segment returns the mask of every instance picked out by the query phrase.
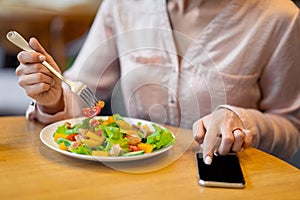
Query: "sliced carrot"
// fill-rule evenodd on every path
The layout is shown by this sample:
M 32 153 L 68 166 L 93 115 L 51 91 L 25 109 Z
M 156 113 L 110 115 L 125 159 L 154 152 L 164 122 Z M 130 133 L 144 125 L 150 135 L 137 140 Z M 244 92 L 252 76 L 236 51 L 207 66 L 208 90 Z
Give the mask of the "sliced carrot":
M 67 147 L 64 143 L 65 142 L 63 142 L 59 144 L 59 149 L 67 151 L 65 150 L 69 149 Z
M 114 118 L 111 116 L 110 116 L 106 119 L 108 120 L 106 120 L 102 123 L 105 125 L 113 124 L 111 123 L 115 122 Z
M 65 134 L 55 133 L 54 138 L 55 141 L 60 138 L 66 138 L 68 135 Z
M 151 153 L 153 150 L 153 146 L 150 144 L 143 143 L 139 143 L 138 146 L 140 148 L 143 150 L 144 150 L 145 153 Z

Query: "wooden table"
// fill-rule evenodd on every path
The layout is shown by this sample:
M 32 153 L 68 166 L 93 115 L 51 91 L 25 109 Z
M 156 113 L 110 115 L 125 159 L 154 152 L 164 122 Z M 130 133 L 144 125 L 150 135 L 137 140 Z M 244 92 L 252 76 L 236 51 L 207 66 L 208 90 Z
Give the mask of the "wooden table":
M 192 135 L 190 130 L 185 130 L 168 127 L 178 136 L 177 142 L 172 150 L 155 158 L 150 162 L 146 160 L 139 162 L 136 166 L 124 164 L 124 169 L 115 169 L 111 166 L 94 161 L 87 161 L 69 157 L 56 152 L 48 148 L 40 141 L 39 134 L 44 125 L 34 122 L 29 122 L 23 117 L 1 117 L 0 122 L 0 199 L 108 199 L 136 199 L 140 200 L 149 199 L 256 199 L 300 199 L 300 173 L 298 169 L 279 159 L 256 149 L 250 148 L 239 155 L 247 184 L 245 189 L 206 188 L 198 185 L 198 178 L 195 159 L 195 153 L 199 146 L 191 141 Z M 148 170 L 147 166 L 158 166 L 157 163 L 164 163 L 173 152 L 182 155 L 176 160 L 170 163 L 166 162 L 167 166 L 153 170 Z M 143 173 L 139 171 L 144 162 L 147 172 Z M 136 167 L 140 173 L 133 173 Z

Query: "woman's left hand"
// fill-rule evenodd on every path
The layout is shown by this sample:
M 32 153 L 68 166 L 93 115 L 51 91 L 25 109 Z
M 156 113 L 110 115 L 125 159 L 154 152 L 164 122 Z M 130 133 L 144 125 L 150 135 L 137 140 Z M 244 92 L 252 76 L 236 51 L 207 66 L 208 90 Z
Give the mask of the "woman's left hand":
M 251 145 L 253 139 L 253 135 L 252 131 L 244 129 L 243 124 L 241 120 L 233 111 L 223 108 L 221 108 L 210 114 L 200 119 L 193 124 L 193 132 L 195 140 L 199 143 L 203 145 L 203 159 L 206 164 L 211 164 L 214 151 L 221 155 L 225 155 L 231 151 L 236 152 L 242 151 L 242 150 Z

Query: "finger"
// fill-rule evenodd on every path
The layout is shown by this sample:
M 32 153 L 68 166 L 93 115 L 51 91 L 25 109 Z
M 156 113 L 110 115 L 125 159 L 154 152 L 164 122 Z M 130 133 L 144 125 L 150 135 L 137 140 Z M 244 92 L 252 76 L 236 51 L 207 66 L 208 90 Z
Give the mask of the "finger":
M 233 118 L 234 117 L 226 117 L 226 119 L 225 119 L 221 129 L 220 131 L 222 136 L 221 137 L 221 141 L 219 146 L 217 150 L 218 154 L 223 155 L 225 155 L 229 153 L 234 143 L 234 137 L 232 131 L 233 128 L 231 127 L 234 127 L 235 122 Z M 230 114 L 232 114 L 231 112 Z
M 49 53 L 48 55 L 48 53 L 38 41 L 37 39 L 33 37 L 34 38 L 30 38 L 29 43 L 29 44 L 32 48 L 38 52 L 39 52 L 43 55 L 47 57 L 46 58 L 45 60 L 47 60 L 47 61 L 53 68 L 59 72 L 60 72 L 60 70 L 59 65 L 58 67 L 55 61 Z
M 35 51 L 36 51 L 41 53 L 45 55 L 48 54 L 46 51 L 36 38 L 32 37 L 31 39 L 30 37 L 29 44 Z
M 43 54 L 36 52 L 32 52 L 22 51 L 18 53 L 17 58 L 19 62 L 24 64 L 31 63 L 38 63 L 42 62 L 47 59 L 46 58 Z
M 227 131 L 226 132 L 222 132 L 222 137 L 220 145 L 218 149 L 218 153 L 221 155 L 225 155 L 229 153 L 234 142 L 234 138 L 232 133 Z
M 252 130 L 243 130 L 243 131 L 245 135 L 244 143 L 243 147 L 246 148 L 251 146 L 253 139 L 254 135 Z
M 41 94 L 49 91 L 51 87 L 49 84 L 41 83 L 37 83 L 39 84 L 26 85 L 24 88 L 25 91 L 28 96 L 34 99 L 38 99 L 38 96 L 42 95 Z
M 17 76 L 26 75 L 37 73 L 42 73 L 44 74 L 52 77 L 53 76 L 51 72 L 45 67 L 41 64 L 39 63 L 35 63 L 37 64 L 28 64 L 24 65 L 22 64 L 17 67 L 15 72 Z
M 214 127 L 210 127 L 207 131 L 204 138 L 203 145 L 203 158 L 205 163 L 209 165 L 211 164 L 213 156 L 214 150 L 215 152 L 215 147 L 218 140 L 218 129 Z
M 206 131 L 203 124 L 203 119 L 200 119 L 196 121 L 193 125 L 193 133 L 195 141 L 199 143 L 200 144 L 202 144 L 204 139 L 205 133 Z
M 42 73 L 33 73 L 35 74 L 31 74 L 24 76 L 20 76 L 18 82 L 21 87 L 25 88 L 29 85 L 42 84 L 42 88 L 40 88 L 44 91 L 50 89 L 49 86 L 55 85 L 54 84 L 55 82 L 53 78 Z M 43 86 L 43 84 L 50 85 L 48 86 Z M 45 87 L 47 88 L 44 88 Z
M 237 129 L 233 131 L 234 141 L 234 142 L 231 149 L 232 151 L 237 152 L 241 151 L 241 149 L 245 148 L 243 147 L 244 143 L 245 135 L 242 131 L 241 129 Z

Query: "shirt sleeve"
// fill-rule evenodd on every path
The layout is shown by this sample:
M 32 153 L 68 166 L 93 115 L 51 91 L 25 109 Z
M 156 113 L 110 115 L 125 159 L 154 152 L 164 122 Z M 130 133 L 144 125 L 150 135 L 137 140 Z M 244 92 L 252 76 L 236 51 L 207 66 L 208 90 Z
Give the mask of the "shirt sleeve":
M 290 20 L 284 24 L 285 29 L 280 29 L 284 32 L 279 43 L 274 51 L 272 56 L 261 75 L 259 82 L 262 95 L 262 99 L 258 105 L 259 109 L 250 109 L 227 105 L 220 106 L 234 111 L 240 118 L 243 122 L 246 129 L 253 130 L 258 142 L 253 145 L 261 149 L 284 159 L 288 159 L 299 149 L 300 145 L 300 81 L 299 77 L 300 71 L 300 60 L 299 56 L 300 48 L 300 25 L 299 10 L 294 16 L 290 16 Z
M 113 88 L 119 78 L 119 64 L 117 51 L 115 45 L 115 38 L 113 37 L 114 31 L 114 27 L 112 15 L 114 11 L 113 2 L 111 1 L 103 1 L 94 20 L 84 44 L 71 68 L 64 72 L 64 76 L 69 79 L 75 81 L 80 81 L 84 83 L 94 92 L 95 92 L 98 99 L 105 100 L 110 98 Z M 79 97 L 75 95 L 66 87 L 64 87 L 64 100 L 65 106 L 64 111 L 51 115 L 44 113 L 40 110 L 38 105 L 34 104 L 29 106 L 26 113 L 27 118 L 32 120 L 34 119 L 47 124 L 59 120 L 74 117 L 78 117 L 81 113 L 81 109 L 85 106 Z
M 65 119 L 72 118 L 79 116 L 81 112 L 80 108 L 77 105 L 78 99 L 79 97 L 73 94 L 70 90 L 66 89 L 64 89 L 64 102 L 66 106 L 65 106 L 64 110 L 53 115 L 42 112 L 39 107 L 35 100 L 32 101 L 28 107 L 26 111 L 26 118 L 30 120 L 37 120 L 42 123 L 47 124 L 58 121 L 59 120 Z

